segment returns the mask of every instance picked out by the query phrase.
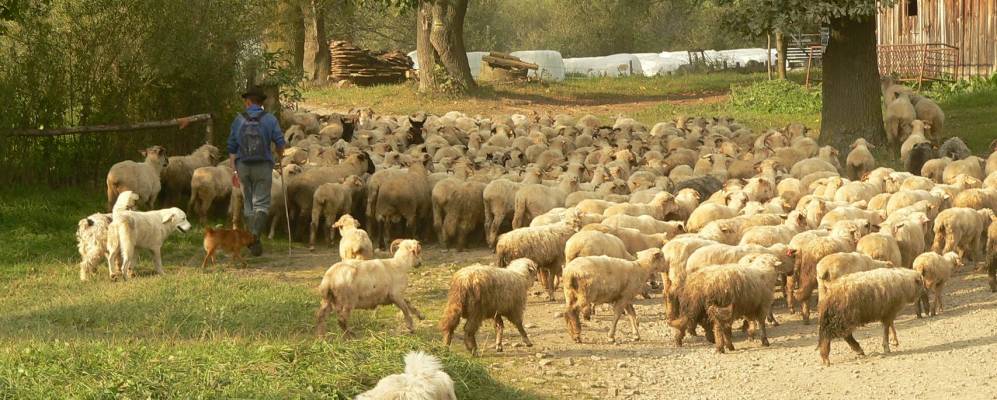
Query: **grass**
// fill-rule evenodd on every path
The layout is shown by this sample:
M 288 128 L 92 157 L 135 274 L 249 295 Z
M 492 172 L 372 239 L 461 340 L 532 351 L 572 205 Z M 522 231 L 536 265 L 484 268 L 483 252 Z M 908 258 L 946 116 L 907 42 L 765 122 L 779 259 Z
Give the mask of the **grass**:
M 458 397 L 473 399 L 506 399 L 537 398 L 535 394 L 511 388 L 491 378 L 482 362 L 443 348 L 434 326 L 420 326 L 415 335 L 399 334 L 397 310 L 388 307 L 354 313 L 350 323 L 359 339 L 339 339 L 337 327 L 325 342 L 313 339 L 317 276 L 297 279 L 279 274 L 240 269 L 200 270 L 200 231 L 171 237 L 163 251 L 168 274 L 157 278 L 148 256 L 143 255 L 137 272 L 147 276 L 124 283 L 109 282 L 104 272 L 88 283 L 78 281 L 74 235 L 77 220 L 103 207 L 99 192 L 90 190 L 22 188 L 0 192 L 0 255 L 4 296 L 0 296 L 0 399 L 71 398 L 268 398 L 347 399 L 373 386 L 382 376 L 402 371 L 404 354 L 417 348 L 438 355 L 457 384 Z M 437 288 L 416 291 L 414 300 L 433 319 L 445 300 L 445 293 Z M 449 275 L 451 266 L 429 266 L 425 268 Z

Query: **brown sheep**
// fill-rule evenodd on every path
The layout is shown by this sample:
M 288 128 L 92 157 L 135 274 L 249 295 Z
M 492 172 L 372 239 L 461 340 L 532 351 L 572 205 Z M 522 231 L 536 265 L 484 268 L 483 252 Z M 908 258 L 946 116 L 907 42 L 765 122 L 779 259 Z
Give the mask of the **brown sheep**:
M 390 169 L 378 171 L 369 179 L 367 187 L 367 203 L 366 212 L 368 224 L 375 246 L 383 249 L 394 238 L 400 235 L 393 235 L 392 227 L 404 222 L 404 237 L 420 237 L 420 226 L 432 225 L 419 223 L 421 218 L 432 215 L 431 188 L 428 178 L 429 173 L 426 164 L 431 164 L 428 154 L 422 154 L 419 160 L 413 161 L 407 170 Z
M 900 268 L 891 269 L 879 269 L 851 274 L 842 278 L 828 292 L 826 298 L 820 303 L 818 311 L 819 328 L 818 333 L 818 346 L 823 364 L 829 365 L 830 343 L 833 338 L 843 338 L 857 355 L 865 355 L 863 350 L 852 334 L 856 328 L 869 323 L 879 321 L 883 326 L 883 347 L 885 354 L 890 352 L 889 341 L 890 331 L 893 335 L 893 346 L 899 345 L 893 321 L 905 305 L 913 303 L 919 296 L 923 289 L 923 281 L 916 271 Z
M 294 225 L 302 228 L 309 227 L 314 193 L 323 183 L 336 183 L 341 182 L 347 177 L 351 175 L 361 176 L 366 173 L 372 175 L 375 171 L 375 165 L 367 153 L 358 152 L 348 156 L 337 165 L 326 167 L 319 167 L 306 169 L 291 178 L 285 183 L 287 195 L 287 211 Z
M 438 233 L 438 240 L 448 249 L 452 241 L 456 241 L 456 249 L 463 252 L 469 239 L 480 238 L 485 211 L 485 206 L 483 200 L 483 195 L 486 185 L 480 182 L 468 181 L 460 181 L 455 178 L 448 178 L 459 182 L 457 186 L 453 188 L 445 202 L 441 205 L 437 200 L 438 189 L 442 189 L 440 185 L 432 190 L 434 220 L 439 220 Z
M 502 352 L 503 317 L 515 325 L 527 347 L 533 346 L 522 323 L 529 289 L 537 277 L 537 265 L 529 259 L 521 258 L 511 262 L 505 269 L 479 265 L 474 265 L 463 268 L 456 272 L 451 280 L 447 304 L 440 322 L 444 343 L 449 347 L 453 333 L 462 318 L 466 319 L 464 341 L 466 348 L 473 354 L 478 355 L 476 335 L 482 321 L 486 319 L 494 319 L 496 332 L 496 352 Z
M 795 281 L 800 286 L 792 294 L 794 302 L 801 304 L 801 311 L 804 324 L 809 324 L 810 316 L 810 306 L 809 301 L 818 282 L 816 270 L 817 264 L 825 257 L 834 253 L 854 251 L 857 240 L 852 233 L 844 232 L 834 233 L 829 236 L 813 236 L 807 231 L 794 237 L 790 244 L 790 251 L 796 258 L 796 265 L 793 276 Z
M 487 184 L 483 192 L 483 198 L 485 205 L 484 211 L 485 217 L 484 221 L 486 233 L 486 240 L 489 246 L 494 249 L 499 235 L 512 229 L 512 220 L 515 210 L 515 196 L 521 184 L 505 179 L 497 179 Z

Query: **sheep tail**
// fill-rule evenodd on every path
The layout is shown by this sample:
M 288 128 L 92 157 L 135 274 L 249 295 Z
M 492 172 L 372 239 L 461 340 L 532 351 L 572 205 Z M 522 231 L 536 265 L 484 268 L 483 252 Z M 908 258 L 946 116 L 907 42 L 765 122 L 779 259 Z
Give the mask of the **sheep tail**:
M 419 351 L 414 351 L 407 354 L 404 359 L 405 363 L 405 372 L 407 375 L 423 377 L 431 377 L 442 370 L 442 365 L 439 359 L 432 355 Z
M 819 326 L 818 333 L 818 341 L 825 339 L 832 339 L 845 336 L 847 334 L 848 328 L 846 321 L 839 311 L 838 307 L 833 304 L 826 302 L 820 305 L 818 313 L 818 322 Z
M 445 333 L 453 330 L 460 322 L 461 318 L 464 313 L 464 308 L 468 299 L 466 288 L 464 285 L 458 282 L 453 282 L 448 294 L 447 304 L 440 322 L 440 327 Z
M 527 208 L 527 201 L 526 196 L 517 196 L 515 200 L 514 214 L 513 218 L 512 225 L 514 229 L 523 227 L 529 225 L 523 223 L 526 216 Z
M 500 247 L 496 249 L 497 257 L 497 263 L 500 268 L 504 268 L 510 264 L 512 260 L 511 250 L 508 250 Z

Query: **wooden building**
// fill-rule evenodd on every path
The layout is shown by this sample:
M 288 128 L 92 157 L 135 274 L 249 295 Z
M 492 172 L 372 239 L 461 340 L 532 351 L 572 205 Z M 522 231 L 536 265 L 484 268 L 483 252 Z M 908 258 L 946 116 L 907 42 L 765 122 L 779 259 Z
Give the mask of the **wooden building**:
M 883 74 L 893 73 L 908 81 L 960 79 L 973 76 L 987 76 L 997 73 L 997 0 L 898 0 L 894 6 L 881 10 L 877 18 L 877 34 L 880 47 L 880 69 Z

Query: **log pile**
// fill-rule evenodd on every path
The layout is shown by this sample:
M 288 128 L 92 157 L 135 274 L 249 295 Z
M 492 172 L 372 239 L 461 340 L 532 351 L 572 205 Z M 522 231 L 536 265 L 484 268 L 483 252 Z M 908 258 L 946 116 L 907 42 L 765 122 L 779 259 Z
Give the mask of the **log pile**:
M 343 41 L 333 41 L 330 46 L 331 59 L 330 78 L 334 83 L 345 80 L 358 85 L 371 85 L 403 82 L 406 78 L 406 73 L 413 68 L 413 62 L 406 54 L 399 51 L 394 51 L 378 54 L 359 48 L 350 43 Z
M 538 64 L 524 62 L 517 57 L 505 53 L 491 52 L 482 58 L 481 68 L 479 78 L 484 81 L 491 81 L 498 82 L 507 81 L 526 80 L 529 70 L 535 70 L 539 68 Z

